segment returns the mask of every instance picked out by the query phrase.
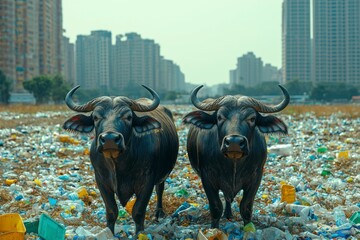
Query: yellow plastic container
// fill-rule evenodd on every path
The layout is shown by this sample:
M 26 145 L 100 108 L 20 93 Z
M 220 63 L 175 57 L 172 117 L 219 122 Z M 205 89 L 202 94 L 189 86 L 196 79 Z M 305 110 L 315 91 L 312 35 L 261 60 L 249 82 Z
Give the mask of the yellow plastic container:
M 81 199 L 85 197 L 88 197 L 89 195 L 89 194 L 86 189 L 87 188 L 82 187 L 78 189 L 77 192 L 79 198 Z
M 291 185 L 283 184 L 281 187 L 281 202 L 284 202 L 291 203 L 295 202 L 296 196 L 296 194 L 295 187 Z
M 8 213 L 10 214 L 6 214 L 0 215 L 0 240 L 23 240 L 25 237 L 26 230 L 22 219 L 20 215 L 16 213 Z
M 349 151 L 342 151 L 338 153 L 338 159 L 348 159 L 349 157 Z
M 17 179 L 6 179 L 5 182 L 6 185 L 9 186 L 17 182 Z

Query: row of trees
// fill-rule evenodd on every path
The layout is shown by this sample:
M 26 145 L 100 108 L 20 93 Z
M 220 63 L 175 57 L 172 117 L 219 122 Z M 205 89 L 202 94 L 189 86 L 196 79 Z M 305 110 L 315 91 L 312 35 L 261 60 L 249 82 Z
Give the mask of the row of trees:
M 62 76 L 58 75 L 53 76 L 39 76 L 32 79 L 24 82 L 23 85 L 26 90 L 33 94 L 37 104 L 45 104 L 51 101 L 57 104 L 62 103 L 65 97 L 67 92 L 69 91 L 71 86 L 64 80 Z M 0 103 L 8 104 L 10 99 L 10 94 L 12 87 L 12 82 L 6 77 L 4 73 L 0 69 Z
M 308 95 L 310 100 L 319 101 L 325 101 L 327 102 L 337 100 L 344 100 L 346 101 L 351 100 L 352 96 L 359 95 L 359 89 L 354 86 L 343 84 L 345 83 L 322 83 L 314 85 L 310 82 L 306 82 L 295 80 L 287 82 L 284 86 L 288 91 L 290 95 Z M 225 94 L 229 94 L 234 95 L 238 94 L 251 96 L 274 95 L 279 95 L 280 89 L 279 91 L 278 82 L 266 82 L 254 87 L 246 87 L 239 85 L 232 86 L 231 88 L 224 89 Z
M 24 88 L 34 95 L 37 104 L 45 104 L 52 101 L 57 104 L 62 103 L 67 93 L 70 89 L 70 85 L 64 81 L 63 77 L 59 75 L 52 76 L 54 77 L 48 76 L 39 76 L 27 81 L 23 83 Z
M 62 76 L 58 75 L 54 76 L 38 76 L 30 80 L 24 82 L 23 85 L 26 90 L 33 94 L 37 104 L 45 104 L 51 102 L 58 104 L 63 103 L 65 97 L 67 93 L 71 88 L 70 84 L 65 81 Z M 108 90 L 104 88 L 94 89 L 92 90 L 80 88 L 76 93 L 77 100 L 81 102 L 85 102 L 95 97 L 103 95 L 118 96 L 120 95 L 129 97 L 135 99 L 142 97 L 151 97 L 148 91 L 138 84 L 134 84 L 127 87 L 120 92 L 117 90 L 112 89 Z M 11 82 L 0 69 L 0 103 L 8 104 L 9 103 L 11 87 Z M 158 93 L 163 100 L 174 100 L 177 98 L 179 93 L 173 91 L 159 92 Z
M 359 89 L 353 86 L 342 84 L 344 83 L 325 84 L 323 83 L 314 85 L 310 82 L 305 82 L 294 80 L 286 83 L 285 86 L 291 95 L 308 95 L 310 100 L 327 102 L 337 100 L 350 100 L 352 96 L 356 96 L 360 94 Z M 24 82 L 24 88 L 34 95 L 37 104 L 42 104 L 52 102 L 57 104 L 62 103 L 67 93 L 72 87 L 59 75 L 54 76 L 39 76 Z M 134 99 L 141 97 L 150 96 L 148 92 L 138 84 L 134 84 L 127 87 L 120 92 L 112 89 L 108 90 L 100 88 L 93 90 L 85 90 L 80 88 L 77 92 L 76 97 L 80 102 L 84 102 L 101 95 L 108 95 L 119 96 L 117 95 L 127 96 Z M 279 95 L 278 82 L 266 82 L 254 87 L 245 87 L 241 85 L 237 85 L 224 89 L 224 94 L 234 95 L 238 94 L 251 96 L 274 95 Z M 0 102 L 6 104 L 9 102 L 11 87 L 11 81 L 7 79 L 4 73 L 0 69 Z M 162 92 L 158 92 L 162 100 L 174 100 L 182 93 L 171 91 Z

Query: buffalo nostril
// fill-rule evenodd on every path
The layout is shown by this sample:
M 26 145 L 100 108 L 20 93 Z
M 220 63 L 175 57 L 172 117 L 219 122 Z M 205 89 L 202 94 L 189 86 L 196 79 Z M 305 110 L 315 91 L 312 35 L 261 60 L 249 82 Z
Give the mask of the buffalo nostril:
M 228 138 L 225 138 L 224 141 L 224 145 L 225 147 L 229 147 L 230 146 L 230 142 Z
M 245 138 L 240 138 L 239 141 L 239 145 L 242 147 L 244 147 L 246 144 Z
M 119 144 L 121 140 L 121 139 L 120 135 L 118 135 L 114 137 L 114 142 L 117 144 Z
M 101 144 L 105 144 L 105 138 L 102 134 L 101 136 L 100 134 L 99 141 Z

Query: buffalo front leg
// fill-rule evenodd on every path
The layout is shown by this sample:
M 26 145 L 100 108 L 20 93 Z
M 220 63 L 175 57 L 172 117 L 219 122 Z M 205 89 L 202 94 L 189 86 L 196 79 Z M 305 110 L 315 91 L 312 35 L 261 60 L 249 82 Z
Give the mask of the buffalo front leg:
M 157 220 L 160 216 L 160 218 L 165 216 L 165 214 L 163 210 L 162 200 L 163 196 L 164 186 L 164 182 L 163 182 L 156 185 L 157 201 L 156 211 L 155 215 Z
M 137 233 L 144 230 L 144 223 L 146 208 L 149 202 L 154 186 L 152 179 L 145 183 L 145 184 L 139 193 L 136 193 L 136 201 L 133 208 L 132 212 L 132 216 L 134 221 L 136 225 L 136 233 Z
M 261 179 L 260 177 L 258 181 L 255 180 L 255 184 L 248 186 L 244 189 L 243 193 L 243 197 L 240 203 L 240 213 L 242 217 L 244 222 L 244 226 L 251 222 L 252 218 L 252 214 L 254 201 L 256 193 L 260 184 Z
M 203 178 L 202 179 L 202 183 L 209 202 L 210 211 L 212 220 L 211 223 L 211 228 L 219 228 L 219 221 L 221 217 L 223 210 L 223 206 L 219 196 L 219 190 L 215 189 L 212 185 L 207 179 Z
M 97 184 L 103 200 L 105 204 L 106 212 L 107 226 L 112 232 L 114 234 L 115 223 L 118 215 L 118 208 L 115 200 L 115 196 L 114 191 L 111 190 L 110 187 L 100 183 L 97 180 Z
M 226 201 L 225 209 L 224 213 L 224 217 L 228 219 L 233 219 L 233 216 L 231 208 L 231 202 L 233 201 Z

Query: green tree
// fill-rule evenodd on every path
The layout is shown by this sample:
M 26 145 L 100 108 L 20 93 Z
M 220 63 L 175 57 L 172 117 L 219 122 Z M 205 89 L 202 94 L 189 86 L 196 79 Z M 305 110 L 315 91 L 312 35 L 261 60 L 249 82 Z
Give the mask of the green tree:
M 58 104 L 63 102 L 67 93 L 70 89 L 70 88 L 69 84 L 65 81 L 61 75 L 55 75 L 52 79 L 52 89 L 51 94 L 53 102 Z
M 285 86 L 287 90 L 288 90 L 291 95 L 302 95 L 305 93 L 310 93 L 312 89 L 312 83 L 310 82 L 295 80 L 290 81 L 286 82 Z
M 36 104 L 41 104 L 48 103 L 50 99 L 52 93 L 52 89 L 53 81 L 51 77 L 43 75 L 43 76 L 34 77 L 33 79 L 24 82 L 23 84 L 24 88 L 33 94 L 36 100 Z
M 5 74 L 0 70 L 0 102 L 6 104 L 10 103 L 9 102 L 10 96 L 11 85 L 11 81 L 8 79 L 7 78 Z

